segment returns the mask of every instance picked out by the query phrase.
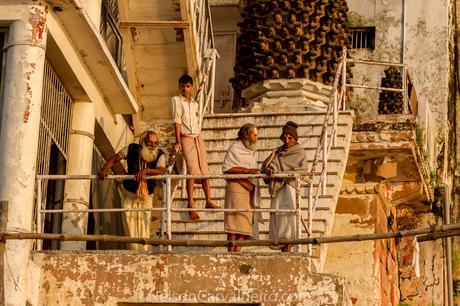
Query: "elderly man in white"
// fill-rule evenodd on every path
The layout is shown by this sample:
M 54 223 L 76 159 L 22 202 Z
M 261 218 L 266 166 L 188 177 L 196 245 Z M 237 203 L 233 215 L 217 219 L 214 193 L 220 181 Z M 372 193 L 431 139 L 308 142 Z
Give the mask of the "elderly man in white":
M 248 123 L 241 127 L 238 133 L 237 142 L 233 143 L 229 148 L 224 159 L 222 170 L 225 174 L 259 174 L 260 170 L 257 165 L 257 148 L 256 144 L 257 140 L 257 129 L 254 124 Z M 248 209 L 258 207 L 260 200 L 260 192 L 258 179 L 232 179 L 227 181 L 225 192 L 225 208 L 242 209 Z M 225 230 L 227 233 L 227 240 L 244 240 L 253 236 L 253 226 L 256 214 L 252 212 L 226 212 L 224 218 Z M 241 248 L 238 246 L 229 245 L 228 252 L 239 252 Z
M 128 173 L 135 176 L 135 180 L 123 180 L 123 188 L 120 188 L 120 194 L 123 208 L 152 208 L 154 195 L 159 193 L 161 185 L 161 181 L 151 180 L 145 181 L 143 177 L 149 175 L 160 175 L 166 173 L 166 155 L 164 151 L 159 148 L 159 136 L 157 132 L 148 130 L 144 132 L 140 137 L 139 144 L 133 143 L 125 147 L 107 161 L 102 168 L 99 174 L 100 179 L 104 179 L 115 164 L 124 159 L 127 163 Z M 149 238 L 151 234 L 151 226 L 152 212 L 148 211 L 140 212 L 125 212 L 125 221 L 123 225 L 127 233 L 132 237 L 145 238 Z M 133 250 L 146 251 L 151 250 L 152 246 L 145 246 L 137 244 L 130 244 L 129 248 Z

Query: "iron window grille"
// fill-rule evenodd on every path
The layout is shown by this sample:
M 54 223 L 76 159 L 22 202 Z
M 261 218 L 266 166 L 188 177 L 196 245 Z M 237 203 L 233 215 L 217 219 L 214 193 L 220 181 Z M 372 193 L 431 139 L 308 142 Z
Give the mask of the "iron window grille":
M 352 27 L 351 29 L 350 27 L 351 41 L 351 48 L 354 49 L 364 49 L 375 50 L 375 27 Z

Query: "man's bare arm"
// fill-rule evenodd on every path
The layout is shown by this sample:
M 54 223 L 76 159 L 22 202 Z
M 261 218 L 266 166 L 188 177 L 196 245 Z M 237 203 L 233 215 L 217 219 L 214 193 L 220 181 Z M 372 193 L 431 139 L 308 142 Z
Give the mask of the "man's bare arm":
M 182 150 L 181 139 L 181 125 L 178 123 L 174 123 L 174 127 L 175 131 L 176 142 L 174 146 L 175 151 L 178 152 Z
M 260 173 L 260 169 L 256 168 L 250 168 L 238 167 L 234 167 L 224 172 L 226 174 L 258 174 Z
M 119 154 L 117 154 L 113 156 L 108 160 L 106 162 L 102 168 L 98 175 L 101 180 L 105 179 L 107 176 L 109 171 L 112 169 L 113 165 L 114 165 L 123 159 L 121 155 Z
M 156 167 L 158 168 L 150 169 L 151 168 L 146 168 L 140 171 L 135 174 L 135 179 L 136 181 L 140 181 L 144 176 L 153 175 L 161 175 L 166 173 L 166 168 L 164 167 Z

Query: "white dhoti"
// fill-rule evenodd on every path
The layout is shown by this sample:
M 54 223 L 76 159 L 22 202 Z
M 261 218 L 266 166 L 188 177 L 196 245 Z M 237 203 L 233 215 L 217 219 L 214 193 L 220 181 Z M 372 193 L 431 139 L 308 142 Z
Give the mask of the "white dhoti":
M 295 212 L 290 213 L 286 212 L 280 212 L 276 213 L 270 213 L 269 235 L 269 239 L 292 239 L 296 237 L 296 216 Z M 294 188 L 287 184 L 285 184 L 278 192 L 276 196 L 271 201 L 270 209 L 296 209 L 296 193 Z
M 125 233 L 130 237 L 141 238 L 154 238 L 157 236 L 157 232 L 160 222 L 161 211 L 134 211 L 132 212 L 125 212 L 123 225 Z M 150 194 L 145 201 L 140 200 L 137 195 L 126 190 L 122 187 L 119 188 L 122 208 L 132 209 L 132 208 L 136 209 L 157 207 L 161 207 L 161 201 L 159 200 L 159 196 L 161 189 L 158 185 L 155 189 L 154 193 Z M 152 251 L 152 246 L 150 245 L 134 244 L 128 244 L 129 249 L 140 251 Z

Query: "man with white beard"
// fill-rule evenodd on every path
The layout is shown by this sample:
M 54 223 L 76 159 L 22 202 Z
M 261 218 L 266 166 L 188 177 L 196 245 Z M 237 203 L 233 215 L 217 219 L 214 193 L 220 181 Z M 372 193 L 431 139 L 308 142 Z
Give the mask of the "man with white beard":
M 139 140 L 139 144 L 133 143 L 125 147 L 105 163 L 99 174 L 99 178 L 103 180 L 114 165 L 123 159 L 127 160 L 128 174 L 135 175 L 135 180 L 123 180 L 123 186 L 120 190 L 123 208 L 152 208 L 153 196 L 157 185 L 161 185 L 160 181 L 154 180 L 144 180 L 143 177 L 147 175 L 160 175 L 166 173 L 166 156 L 164 152 L 158 148 L 159 140 L 158 134 L 151 130 L 143 132 Z M 144 211 L 140 212 L 125 212 L 126 220 L 124 223 L 125 230 L 131 237 L 146 238 L 150 238 L 150 233 L 151 211 Z M 139 244 L 130 244 L 130 249 L 137 250 L 150 250 L 151 246 L 143 246 Z
M 238 133 L 237 141 L 229 147 L 223 162 L 222 171 L 226 174 L 259 174 L 260 170 L 257 164 L 257 129 L 255 125 L 251 123 L 247 123 L 241 127 Z M 225 208 L 238 209 L 245 209 L 258 208 L 260 201 L 260 192 L 258 179 L 231 179 L 227 180 L 225 192 Z M 252 212 L 226 212 L 224 218 L 225 231 L 227 232 L 227 240 L 244 240 L 253 236 L 253 225 L 258 219 L 259 214 L 255 214 Z M 228 246 L 228 252 L 239 252 L 242 247 L 236 246 Z

